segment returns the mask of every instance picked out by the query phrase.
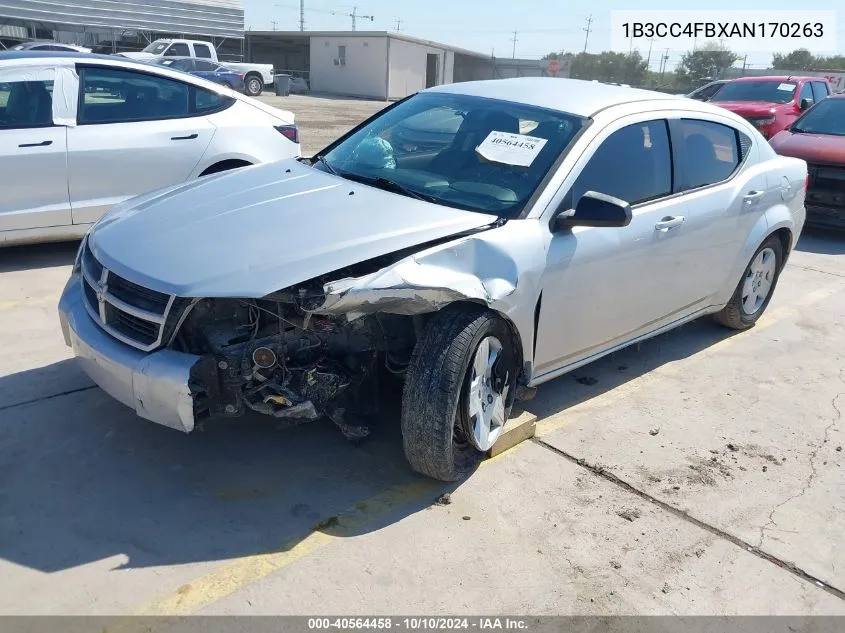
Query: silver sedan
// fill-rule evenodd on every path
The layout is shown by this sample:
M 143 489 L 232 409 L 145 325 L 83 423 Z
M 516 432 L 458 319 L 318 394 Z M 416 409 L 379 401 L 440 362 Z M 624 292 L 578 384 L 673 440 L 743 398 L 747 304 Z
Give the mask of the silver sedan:
M 762 136 L 741 117 L 707 104 L 650 92 L 573 80 L 527 78 L 448 85 L 430 89 L 389 107 L 309 160 L 292 160 L 215 176 L 118 205 L 88 233 L 59 306 L 64 335 L 87 372 L 103 389 L 147 419 L 189 433 L 200 419 L 257 412 L 292 425 L 327 416 L 353 441 L 366 437 L 378 411 L 378 382 L 394 374 L 404 381 L 401 424 L 407 458 L 417 472 L 450 481 L 468 474 L 500 437 L 516 398 L 529 395 L 536 386 L 619 349 L 710 313 L 729 329 L 751 328 L 766 308 L 804 222 L 805 162 L 776 155 Z

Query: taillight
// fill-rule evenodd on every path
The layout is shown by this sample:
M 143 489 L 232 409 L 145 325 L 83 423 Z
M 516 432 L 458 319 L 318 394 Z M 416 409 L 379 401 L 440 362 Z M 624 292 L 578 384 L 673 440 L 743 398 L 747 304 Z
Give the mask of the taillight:
M 294 143 L 299 143 L 298 129 L 296 125 L 285 125 L 281 126 L 276 126 L 275 129 L 288 139 Z
M 810 181 L 809 174 L 808 174 L 805 179 L 805 188 L 804 186 L 805 191 L 808 191 L 809 189 L 809 179 Z

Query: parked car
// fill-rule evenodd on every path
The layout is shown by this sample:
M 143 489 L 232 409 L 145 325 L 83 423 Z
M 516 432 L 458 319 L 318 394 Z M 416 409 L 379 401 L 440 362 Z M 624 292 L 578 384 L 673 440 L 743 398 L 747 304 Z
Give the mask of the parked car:
M 218 61 L 217 50 L 210 42 L 181 39 L 160 39 L 154 41 L 140 52 L 122 52 L 117 55 L 141 61 L 149 61 L 163 57 L 190 57 L 207 60 L 219 63 L 235 71 L 244 73 L 245 93 L 251 96 L 259 96 L 266 86 L 272 86 L 275 73 L 272 64 L 263 64 L 224 62 Z
M 709 101 L 724 85 L 731 80 L 714 80 L 702 85 L 686 95 L 689 98 L 701 101 Z
M 19 51 L 0 54 L 0 74 L 4 81 L 0 97 L 0 245 L 78 238 L 111 207 L 131 197 L 228 169 L 289 158 L 300 154 L 294 115 L 240 95 L 227 88 L 181 72 L 110 56 Z
M 711 102 L 738 114 L 747 119 L 768 139 L 793 123 L 801 114 L 815 103 L 830 95 L 832 91 L 827 79 L 819 77 L 788 77 L 766 76 L 764 77 L 744 77 L 732 80 L 724 86 L 711 98 Z
M 36 51 L 65 52 L 92 53 L 91 49 L 80 46 L 50 41 L 32 41 L 19 44 L 10 48 L 11 51 Z
M 774 136 L 770 142 L 777 153 L 802 159 L 808 163 L 808 190 L 806 196 L 807 223 L 822 226 L 845 229 L 845 95 L 836 95 L 825 99 L 810 109 L 790 127 Z
M 216 176 L 149 195 L 116 207 L 88 232 L 60 302 L 61 329 L 85 371 L 100 387 L 144 418 L 189 433 L 203 418 L 256 411 L 289 425 L 327 415 L 351 440 L 365 437 L 378 406 L 379 367 L 404 378 L 401 424 L 405 453 L 413 469 L 437 479 L 453 480 L 469 473 L 501 435 L 516 397 L 527 397 L 536 386 L 612 352 L 709 313 L 731 329 L 748 329 L 761 317 L 804 222 L 805 161 L 779 156 L 747 121 L 723 109 L 684 98 L 569 79 L 521 78 L 445 85 L 426 90 L 386 108 L 309 159 L 291 160 Z M 428 112 L 439 136 L 454 115 L 462 119 L 448 146 L 396 153 L 390 140 L 393 130 L 412 119 L 418 132 Z
M 166 57 L 157 59 L 150 63 L 191 74 L 228 87 L 240 92 L 245 92 L 244 73 L 229 68 L 212 61 L 190 58 Z

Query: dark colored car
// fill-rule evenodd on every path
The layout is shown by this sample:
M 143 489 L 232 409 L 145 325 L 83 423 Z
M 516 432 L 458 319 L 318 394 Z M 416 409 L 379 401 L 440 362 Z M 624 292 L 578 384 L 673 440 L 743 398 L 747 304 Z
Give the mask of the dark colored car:
M 769 142 L 778 154 L 799 158 L 808 162 L 808 189 L 805 200 L 808 224 L 845 229 L 845 95 L 836 94 L 826 99 L 809 110 L 789 128 L 779 133 Z
M 832 93 L 829 82 L 821 77 L 772 76 L 738 78 L 727 83 L 710 99 L 711 103 L 725 108 L 745 118 L 755 126 L 765 138 L 769 139 L 782 130 L 792 125 L 802 113 Z
M 720 91 L 723 86 L 731 80 L 714 80 L 716 81 L 711 81 L 697 88 L 685 96 L 700 101 L 710 101 L 716 93 Z
M 244 73 L 235 71 L 213 61 L 186 57 L 164 57 L 156 60 L 152 63 L 188 73 L 219 84 L 225 85 L 239 92 L 245 92 Z

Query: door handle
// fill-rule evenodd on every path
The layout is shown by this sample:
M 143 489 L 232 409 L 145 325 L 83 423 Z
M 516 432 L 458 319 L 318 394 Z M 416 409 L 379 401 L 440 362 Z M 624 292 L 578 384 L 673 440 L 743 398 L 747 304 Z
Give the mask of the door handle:
M 171 137 L 171 140 L 175 141 L 182 140 L 192 140 L 198 138 L 198 133 L 194 133 L 186 136 L 181 136 Z
M 19 148 L 40 147 L 44 147 L 52 145 L 53 141 L 51 140 L 46 140 L 39 143 L 27 143 L 18 145 Z
M 685 220 L 684 216 L 667 216 L 660 221 L 655 224 L 655 229 L 662 232 L 666 232 L 671 229 L 680 226 Z
M 750 191 L 744 196 L 744 200 L 750 202 L 759 199 L 764 195 L 764 191 L 754 190 L 755 191 Z

